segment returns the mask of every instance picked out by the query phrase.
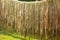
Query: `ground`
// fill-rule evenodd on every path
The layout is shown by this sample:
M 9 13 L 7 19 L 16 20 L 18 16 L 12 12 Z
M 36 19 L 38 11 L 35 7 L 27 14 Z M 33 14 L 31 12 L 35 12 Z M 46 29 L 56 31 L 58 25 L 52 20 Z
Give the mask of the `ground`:
M 26 37 L 19 35 L 21 34 L 16 33 L 12 33 L 12 34 L 8 32 L 7 33 L 3 31 L 0 31 L 0 40 L 26 40 L 24 39 L 29 40 L 29 39 L 32 40 L 36 40 L 38 39 L 30 38 L 27 36 Z

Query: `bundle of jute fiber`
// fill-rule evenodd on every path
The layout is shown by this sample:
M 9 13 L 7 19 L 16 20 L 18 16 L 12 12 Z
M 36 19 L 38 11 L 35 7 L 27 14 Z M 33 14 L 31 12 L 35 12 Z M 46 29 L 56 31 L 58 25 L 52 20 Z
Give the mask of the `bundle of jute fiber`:
M 2 9 L 0 14 L 2 15 L 0 16 L 1 17 L 0 19 L 2 19 L 0 20 L 1 21 L 1 24 L 2 26 L 0 27 L 5 28 L 6 30 L 8 30 L 8 31 L 16 31 L 26 36 L 26 35 L 33 35 L 33 34 L 38 36 L 38 35 L 41 35 L 43 33 L 43 29 L 46 29 L 48 27 L 47 25 L 48 25 L 48 4 L 47 4 L 47 1 L 34 1 L 34 2 L 24 2 L 24 1 L 9 1 L 9 0 L 3 0 L 3 1 L 1 0 L 2 7 L 1 7 Z M 3 20 L 2 22 L 1 20 Z M 2 23 L 3 22 L 3 23 Z M 3 23 L 4 23 L 4 24 Z M 3 24 L 3 25 L 2 24 Z M 3 26 L 3 27 L 2 27 Z

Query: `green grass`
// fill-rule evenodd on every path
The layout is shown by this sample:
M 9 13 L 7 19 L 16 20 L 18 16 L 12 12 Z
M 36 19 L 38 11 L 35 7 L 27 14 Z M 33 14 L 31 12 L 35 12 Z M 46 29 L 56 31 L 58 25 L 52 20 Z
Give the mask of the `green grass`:
M 15 38 L 11 36 L 0 34 L 0 40 L 21 40 L 17 38 Z
M 20 40 L 20 38 L 18 38 L 18 34 L 16 33 L 17 34 L 14 33 L 10 33 L 5 31 L 0 31 L 0 40 Z M 11 34 L 16 34 L 14 36 Z M 16 38 L 15 36 L 16 35 Z
M 37 40 L 39 39 L 32 38 L 28 36 L 25 37 L 24 35 L 21 35 L 15 32 L 11 33 L 12 32 L 0 31 L 0 40 Z M 53 39 L 52 35 L 48 40 L 52 40 Z M 59 39 L 60 39 L 60 36 L 55 36 Z M 45 38 L 42 38 L 42 40 L 45 40 Z
M 6 31 L 0 31 L 0 40 L 30 40 L 28 39 L 32 40 L 36 40 L 38 39 L 31 38 L 28 36 L 24 37 L 24 36 L 14 32 L 15 33 L 4 32 Z

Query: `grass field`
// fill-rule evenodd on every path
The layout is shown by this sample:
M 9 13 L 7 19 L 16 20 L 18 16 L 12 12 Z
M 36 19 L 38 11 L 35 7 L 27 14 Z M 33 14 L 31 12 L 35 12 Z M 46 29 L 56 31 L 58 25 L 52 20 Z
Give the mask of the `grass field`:
M 25 37 L 20 35 L 21 34 L 16 33 L 12 33 L 1 31 L 0 32 L 0 40 L 36 40 L 38 39 L 31 38 L 28 36 Z
M 15 38 L 11 36 L 0 34 L 0 40 L 21 40 L 17 38 Z
M 26 37 L 15 32 L 13 33 L 6 32 L 4 31 L 0 31 L 0 40 L 39 40 L 35 38 L 29 38 L 31 37 L 27 36 Z M 60 36 L 56 36 L 54 39 L 57 40 L 58 39 L 59 40 L 60 40 Z M 53 36 L 52 38 L 51 36 L 48 40 L 53 40 Z M 43 40 L 45 40 L 44 37 Z M 56 39 L 56 38 L 57 38 L 57 39 Z

